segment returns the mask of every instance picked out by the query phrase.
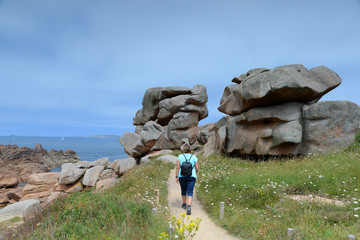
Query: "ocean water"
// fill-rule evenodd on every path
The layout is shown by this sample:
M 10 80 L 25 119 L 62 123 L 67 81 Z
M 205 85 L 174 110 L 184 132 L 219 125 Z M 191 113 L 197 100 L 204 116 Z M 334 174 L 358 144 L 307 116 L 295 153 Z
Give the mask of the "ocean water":
M 75 151 L 78 155 L 82 161 L 94 161 L 100 158 L 108 157 L 110 162 L 112 162 L 117 159 L 123 159 L 128 157 L 119 141 L 119 138 L 106 138 L 84 137 L 37 137 L 8 136 L 4 137 L 0 137 L 0 144 L 5 145 L 11 144 L 15 144 L 21 147 L 25 146 L 30 148 L 34 148 L 36 144 L 40 144 L 44 148 L 49 151 L 53 149 L 58 150 L 64 150 L 71 149 Z M 54 171 L 60 171 L 60 168 L 51 170 Z

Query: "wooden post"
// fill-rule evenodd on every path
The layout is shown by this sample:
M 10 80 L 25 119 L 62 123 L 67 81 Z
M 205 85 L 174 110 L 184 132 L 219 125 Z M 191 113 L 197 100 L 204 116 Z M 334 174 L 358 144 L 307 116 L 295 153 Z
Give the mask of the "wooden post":
M 225 206 L 224 202 L 220 202 L 220 219 L 221 221 L 224 217 L 224 206 Z
M 159 204 L 159 189 L 155 189 L 155 205 L 158 206 Z
M 355 236 L 353 235 L 349 235 L 347 236 L 349 240 L 355 240 Z

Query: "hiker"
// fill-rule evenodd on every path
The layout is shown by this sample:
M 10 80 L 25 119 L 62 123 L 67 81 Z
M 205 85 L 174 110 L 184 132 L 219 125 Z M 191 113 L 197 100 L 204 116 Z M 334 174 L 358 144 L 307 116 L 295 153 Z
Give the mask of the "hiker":
M 187 140 L 180 148 L 183 153 L 178 156 L 177 160 L 177 164 L 175 173 L 176 183 L 180 183 L 181 189 L 182 203 L 183 201 L 182 208 L 187 210 L 187 215 L 191 215 L 191 205 L 193 197 L 194 186 L 197 178 L 197 172 L 199 171 L 198 160 L 196 156 L 190 153 L 191 151 L 190 145 Z M 186 168 L 186 164 L 182 164 L 185 162 L 189 162 L 191 163 L 189 171 Z M 188 175 L 190 176 L 183 176 Z

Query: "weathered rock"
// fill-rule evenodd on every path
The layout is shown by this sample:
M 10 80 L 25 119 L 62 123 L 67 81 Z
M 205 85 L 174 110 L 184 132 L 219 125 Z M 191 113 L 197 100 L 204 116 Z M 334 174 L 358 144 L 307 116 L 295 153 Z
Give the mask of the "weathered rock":
M 43 173 L 33 174 L 28 177 L 28 184 L 37 185 L 53 185 L 57 183 L 60 175 L 60 173 L 56 172 L 51 172 L 49 173 Z
M 190 95 L 182 95 L 171 98 L 169 98 L 162 100 L 159 104 L 159 113 L 157 117 L 157 122 L 163 126 L 168 124 L 168 123 L 172 118 L 175 113 L 179 112 L 181 108 L 185 107 L 187 99 L 189 99 Z
M 167 133 L 168 137 L 175 146 L 176 148 L 180 148 L 181 144 L 181 140 L 184 138 L 188 138 L 190 143 L 191 144 L 192 144 L 196 141 L 196 137 L 198 132 L 198 128 L 197 126 L 193 126 L 193 127 L 186 129 L 178 129 L 172 130 L 168 128 L 167 131 Z
M 166 149 L 170 150 L 175 149 L 176 149 L 176 147 L 172 141 L 170 140 L 167 132 L 168 127 L 164 127 L 165 132 L 163 133 L 157 141 L 155 145 L 151 148 L 151 151 L 156 151 Z
M 177 162 L 177 157 L 172 155 L 163 155 L 165 156 L 161 156 L 157 158 L 159 160 L 166 163 L 169 162 L 176 164 Z
M 58 151 L 54 150 L 49 151 L 48 153 L 43 156 L 44 160 L 44 163 L 51 168 L 55 168 L 62 165 L 64 163 L 73 163 L 79 161 L 80 159 L 76 153 L 76 152 L 70 149 L 69 149 L 64 152 L 61 150 Z
M 88 161 L 79 161 L 75 163 L 72 165 L 72 166 L 76 168 L 89 168 L 90 166 L 90 162 Z M 71 168 L 70 165 L 69 167 Z
M 107 178 L 109 179 L 105 179 L 97 182 L 96 185 L 96 191 L 101 191 L 109 188 L 115 185 L 119 180 L 120 179 L 114 178 Z
M 134 119 L 133 120 L 133 124 L 136 125 L 144 125 L 147 121 L 154 120 L 155 120 L 159 110 L 158 104 L 161 99 L 163 99 L 163 96 L 161 92 L 161 88 L 149 88 L 151 89 L 147 89 L 144 95 L 142 103 L 143 107 L 142 109 L 138 110 Z
M 223 95 L 220 101 L 220 105 L 218 108 L 219 111 L 230 115 L 236 115 L 240 114 L 243 110 L 243 104 L 244 106 L 242 95 L 243 88 L 242 90 L 242 85 L 238 84 L 233 84 L 226 87 L 223 93 Z
M 40 201 L 32 199 L 30 200 L 23 201 L 9 205 L 2 209 L 0 209 L 0 222 L 2 222 L 17 217 L 23 218 L 25 214 L 26 213 L 30 212 L 36 209 L 41 209 Z
M 0 188 L 6 188 L 13 187 L 17 186 L 19 182 L 17 178 L 5 178 L 7 179 L 0 180 Z
M 133 122 L 137 126 L 134 133 L 126 133 L 121 137 L 120 142 L 124 147 L 126 153 L 133 157 L 139 158 L 147 154 L 147 152 L 165 149 L 175 149 L 179 147 L 179 143 L 181 138 L 186 137 L 190 139 L 193 144 L 195 142 L 196 134 L 194 131 L 198 125 L 198 121 L 208 116 L 208 110 L 206 104 L 208 98 L 205 86 L 199 85 L 195 85 L 192 89 L 184 87 L 176 87 L 154 88 L 148 89 L 145 93 L 142 104 L 144 107 L 137 112 Z M 153 123 L 154 122 L 162 126 L 163 129 Z M 149 124 L 150 130 L 144 125 Z M 178 136 L 182 137 L 174 142 Z M 155 136 L 152 132 L 156 132 Z
M 198 113 L 194 112 L 179 112 L 175 114 L 172 119 L 169 123 L 168 128 L 170 130 L 183 129 L 187 129 L 198 125 Z
M 212 131 L 205 145 L 204 146 L 204 151 L 203 156 L 206 157 L 207 157 L 213 154 L 220 154 L 223 149 L 220 149 L 219 145 L 216 139 L 216 135 L 215 131 Z
M 347 101 L 323 101 L 325 102 L 320 102 L 303 107 L 303 115 L 304 119 L 303 124 L 304 129 L 303 146 L 303 154 L 314 153 L 322 153 L 333 152 L 336 150 L 340 150 L 344 149 L 353 143 L 356 135 L 360 129 L 360 108 L 357 104 Z
M 227 153 L 249 154 L 256 155 L 296 155 L 301 153 L 300 145 L 302 137 L 302 127 L 300 123 L 301 119 L 301 109 L 302 105 L 298 103 L 288 103 L 288 104 L 252 109 L 238 116 L 230 118 L 228 122 L 227 129 L 226 149 Z
M 82 183 L 82 179 L 80 179 L 75 182 L 76 183 L 70 184 L 60 184 L 54 187 L 54 190 L 60 192 L 71 193 L 80 192 L 84 189 L 84 185 Z
M 107 166 L 109 162 L 108 159 L 108 157 L 104 157 L 106 158 L 101 158 L 96 160 L 92 162 L 90 162 L 89 167 L 100 166 Z
M 186 100 L 186 104 L 187 104 L 203 105 L 207 103 L 208 99 L 206 88 L 205 86 L 201 85 L 195 85 L 191 92 L 191 96 Z
M 198 116 L 199 116 L 198 120 L 200 120 L 206 118 L 208 115 L 208 110 L 207 105 L 199 105 L 189 104 L 184 107 L 180 108 L 180 111 L 185 112 L 195 112 L 199 114 Z
M 334 72 L 323 66 L 318 67 L 307 70 L 303 65 L 288 65 L 279 67 L 269 70 L 257 70 L 244 79 L 240 84 L 234 84 L 227 87 L 220 102 L 219 111 L 232 115 L 240 114 L 245 111 L 252 108 L 274 105 L 280 104 L 284 102 L 290 102 L 294 101 L 304 103 L 318 99 L 325 94 L 338 86 L 341 82 L 341 78 Z
M 113 171 L 118 173 L 120 175 L 128 171 L 136 166 L 136 160 L 133 158 L 128 158 L 126 159 L 118 159 L 113 162 L 112 167 Z
M 47 198 L 45 202 L 46 205 L 50 204 L 54 201 L 56 200 L 64 197 L 68 195 L 67 194 L 63 192 L 52 192 Z
M 126 132 L 121 136 L 120 141 L 121 145 L 124 147 L 124 151 L 128 154 L 133 157 L 139 157 L 141 156 L 149 150 L 151 149 L 143 144 L 141 136 L 138 134 L 130 132 Z
M 116 178 L 117 176 L 117 174 L 111 169 L 105 169 L 101 174 L 99 178 L 99 181 L 104 180 L 110 178 Z
M 86 170 L 86 169 L 81 168 L 77 168 L 73 165 L 64 165 L 66 164 L 62 165 L 62 170 L 59 177 L 59 183 L 62 184 L 70 184 L 74 183 L 80 178 L 83 176 Z
M 207 157 L 213 154 L 219 154 L 223 152 L 225 152 L 226 147 L 227 129 L 226 124 L 227 126 L 228 117 L 223 117 L 223 118 L 218 121 L 218 122 L 214 123 L 209 138 L 207 142 L 204 146 L 204 151 L 203 156 Z
M 51 168 L 60 166 L 62 163 L 70 161 L 74 162 L 79 160 L 76 153 L 72 155 L 65 152 L 59 151 L 53 151 L 47 152 L 41 145 L 37 144 L 34 149 L 26 147 L 19 147 L 15 145 L 0 145 L 0 180 L 8 178 L 16 177 L 21 182 L 26 182 L 28 176 L 32 174 L 37 173 L 49 172 Z
M 50 195 L 53 191 L 52 188 L 51 190 L 40 192 L 33 193 L 27 194 L 22 197 L 20 201 L 26 201 L 24 200 L 34 199 L 38 200 L 42 203 L 44 203 L 46 200 Z
M 97 166 L 90 168 L 86 170 L 83 180 L 83 185 L 88 186 L 95 186 L 101 174 L 105 167 L 106 166 Z
M 150 121 L 146 123 L 143 128 L 140 132 L 140 135 L 142 139 L 143 144 L 148 147 L 153 147 L 156 142 L 164 132 L 165 132 L 163 127 L 153 121 Z
M 23 197 L 24 199 L 28 198 L 25 196 L 32 194 L 39 194 L 41 198 L 42 196 L 43 198 L 43 192 L 52 192 L 54 187 L 58 182 L 59 173 L 41 173 L 37 174 L 33 174 L 28 177 L 28 184 L 25 185 L 23 189 Z
M 7 194 L 9 190 L 7 189 L 0 189 L 0 204 L 5 204 L 9 203 L 9 199 L 10 200 L 7 195 Z
M 16 201 L 19 201 L 23 196 L 23 187 L 19 187 L 15 188 L 7 192 L 7 196 L 10 200 L 12 199 Z
M 215 125 L 214 123 L 208 123 L 199 127 L 199 132 L 197 138 L 198 141 L 202 144 L 206 144 L 209 138 L 210 134 L 210 132 L 214 129 Z
M 155 151 L 148 154 L 140 159 L 140 163 L 149 163 L 151 158 L 155 158 L 156 156 L 169 154 L 173 152 L 172 150 L 162 150 L 158 151 Z

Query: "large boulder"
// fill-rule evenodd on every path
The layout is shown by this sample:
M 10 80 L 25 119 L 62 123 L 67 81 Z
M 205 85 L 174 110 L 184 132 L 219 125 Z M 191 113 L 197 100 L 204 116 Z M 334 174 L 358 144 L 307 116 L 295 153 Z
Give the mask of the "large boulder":
M 303 124 L 304 131 L 303 144 L 303 154 L 312 153 L 324 153 L 331 152 L 335 149 L 341 150 L 353 143 L 356 135 L 360 129 L 360 108 L 357 104 L 347 101 L 325 101 L 309 105 L 303 106 L 303 115 L 304 119 Z
M 105 168 L 105 166 L 97 166 L 87 169 L 84 175 L 83 182 L 82 180 L 83 185 L 88 186 L 96 186 L 96 184 L 99 179 L 102 172 Z
M 96 160 L 92 162 L 91 161 L 88 167 L 90 168 L 96 166 L 107 166 L 109 164 L 108 157 L 103 157 L 105 158 L 101 158 Z
M 77 168 L 76 165 L 69 164 L 65 164 L 63 165 L 62 166 L 62 170 L 59 177 L 59 183 L 62 184 L 72 184 L 76 182 L 77 180 L 83 176 L 86 170 L 86 168 Z
M 135 159 L 133 158 L 129 158 L 125 159 L 118 159 L 113 162 L 111 167 L 113 171 L 119 174 L 120 175 L 131 169 L 135 167 L 137 163 Z
M 139 110 L 136 114 L 135 118 L 133 120 L 134 125 L 143 125 L 147 122 L 151 120 L 155 120 L 159 112 L 159 102 L 164 99 L 169 98 L 175 97 L 175 96 L 191 94 L 191 89 L 184 87 L 166 87 L 164 88 L 159 87 L 155 88 L 151 88 L 146 91 L 143 98 L 142 104 L 143 108 Z
M 28 179 L 28 184 L 26 184 L 22 190 L 23 198 L 22 196 L 21 200 L 36 199 L 41 201 L 39 202 L 45 202 L 47 198 L 51 193 L 55 191 L 55 187 L 58 183 L 59 173 L 42 173 L 38 174 L 34 174 L 29 176 Z
M 128 154 L 133 157 L 139 157 L 143 155 L 143 153 L 144 153 L 151 149 L 150 148 L 145 146 L 140 135 L 141 134 L 138 134 L 130 132 L 126 132 L 121 136 L 120 141 L 121 145 L 124 147 L 124 151 Z
M 288 104 L 260 108 L 256 108 L 235 117 L 231 117 L 228 122 L 227 129 L 228 132 L 227 137 L 226 152 L 229 153 L 247 154 L 258 155 L 296 155 L 300 153 L 300 145 L 302 137 L 302 127 L 300 123 L 301 119 L 301 110 L 302 104 L 296 103 L 286 103 Z
M 31 199 L 29 200 L 23 201 L 12 204 L 2 209 L 0 209 L 0 222 L 6 221 L 12 219 L 16 217 L 21 217 L 19 218 L 23 219 L 25 215 L 31 212 L 37 212 L 41 210 L 40 200 Z
M 220 103 L 219 111 L 231 115 L 237 115 L 252 108 L 281 104 L 285 102 L 298 102 L 305 103 L 320 99 L 325 94 L 341 84 L 341 79 L 336 73 L 324 66 L 316 67 L 308 70 L 302 65 L 287 65 L 271 69 L 264 69 L 255 71 L 251 73 L 238 84 L 231 85 L 226 88 Z
M 224 117 L 217 122 L 213 124 L 207 141 L 205 145 L 204 146 L 204 151 L 203 156 L 207 157 L 213 154 L 217 154 L 224 153 L 226 148 L 227 129 L 227 125 L 228 117 Z
M 5 178 L 7 179 L 0 180 L 0 188 L 6 188 L 13 187 L 17 186 L 19 182 L 18 179 L 19 178 Z
M 100 191 L 105 190 L 109 188 L 114 186 L 119 180 L 120 179 L 114 178 L 107 178 L 109 179 L 105 179 L 97 182 L 96 185 L 96 191 Z
M 142 139 L 143 144 L 146 146 L 151 148 L 165 131 L 163 127 L 153 121 L 150 121 L 146 123 L 140 132 L 140 135 Z

